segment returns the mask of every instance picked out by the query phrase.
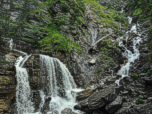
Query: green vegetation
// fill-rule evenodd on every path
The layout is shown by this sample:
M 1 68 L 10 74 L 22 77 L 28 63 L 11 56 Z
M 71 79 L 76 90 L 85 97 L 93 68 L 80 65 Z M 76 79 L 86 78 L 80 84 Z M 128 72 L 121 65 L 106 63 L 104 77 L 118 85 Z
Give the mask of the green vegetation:
M 84 1 L 93 7 L 95 9 L 93 10 L 98 16 L 98 17 L 101 21 L 101 22 L 105 24 L 105 26 L 112 27 L 115 22 L 116 21 L 110 19 L 114 16 L 112 15 L 115 15 L 116 11 L 113 11 L 115 10 L 105 12 L 105 9 L 106 11 L 107 7 L 101 5 L 97 2 L 95 1 L 97 0 L 82 0 Z
M 110 40 L 106 39 L 100 44 L 105 45 L 107 46 L 103 48 L 100 49 L 105 52 L 104 53 L 103 55 L 102 53 L 102 58 L 100 59 L 105 59 L 109 60 L 110 63 L 113 64 L 115 60 L 112 59 L 114 58 L 110 55 L 110 51 L 111 52 L 113 47 L 116 45 L 118 45 L 118 43 L 117 42 L 113 43 L 110 42 Z
M 134 74 L 131 76 L 133 80 L 138 79 L 140 76 L 141 78 L 141 75 L 135 74 Z
M 98 69 L 98 72 L 101 72 L 102 71 L 100 66 Z
M 54 49 L 58 51 L 62 51 L 63 50 L 67 52 L 68 53 L 70 53 L 73 48 L 77 48 L 75 49 L 80 53 L 82 53 L 81 48 L 76 42 L 72 42 L 70 36 L 68 35 L 72 26 L 68 25 L 66 28 L 62 28 L 64 24 L 68 24 L 71 23 L 75 27 L 79 27 L 86 22 L 82 15 L 83 14 L 85 10 L 85 6 L 83 1 L 79 0 L 73 0 L 71 1 L 61 0 L 60 8 L 61 6 L 62 11 L 67 12 L 70 8 L 70 13 L 68 16 L 66 13 L 63 15 L 54 14 L 53 10 L 50 8 L 52 8 L 52 4 L 54 4 L 59 1 L 57 0 L 47 0 L 46 2 L 40 3 L 39 3 L 35 0 L 25 0 L 25 2 L 22 7 L 19 3 L 18 7 L 17 5 L 14 6 L 19 8 L 23 11 L 23 12 L 20 17 L 18 17 L 17 21 L 14 21 L 10 19 L 10 15 L 5 15 L 8 13 L 7 10 L 1 13 L 0 18 L 0 22 L 2 26 L 0 33 L 1 37 L 3 35 L 6 37 L 10 37 L 16 39 L 22 39 L 32 43 L 35 47 L 35 48 L 45 50 Z M 34 18 L 36 17 L 38 21 L 40 22 L 35 25 L 25 21 L 27 19 L 24 17 Z M 21 38 L 22 34 L 21 33 L 23 26 L 25 29 L 31 37 L 25 38 L 27 37 Z M 79 32 L 75 38 L 76 38 L 80 36 Z M 43 6 L 48 8 L 49 10 L 44 9 Z M 15 28 L 19 28 L 16 31 L 15 30 L 14 32 Z M 56 16 L 58 16 L 58 19 L 55 19 Z M 9 32 L 4 32 L 6 31 L 11 31 Z M 29 9 L 28 5 L 29 6 L 31 7 Z M 35 6 L 30 6 L 33 5 Z
M 147 96 L 151 96 L 151 94 L 149 90 L 147 93 Z
M 125 9 L 126 10 L 125 12 L 130 15 L 136 15 L 138 18 L 138 20 L 136 21 L 144 23 L 149 22 L 152 24 L 152 8 L 151 10 L 152 5 L 152 1 L 150 0 L 129 0 Z M 149 59 L 149 70 L 147 72 L 146 76 L 150 76 L 151 74 L 150 64 L 152 63 L 152 25 L 150 29 L 149 29 L 147 37 L 148 39 L 147 41 L 143 41 L 143 43 L 141 43 L 141 46 L 146 44 L 149 50 L 150 50 Z
M 71 29 L 81 27 L 84 23 L 85 25 L 86 21 L 83 15 L 86 9 L 86 7 L 84 3 L 87 3 L 93 7 L 94 7 L 94 12 L 98 15 L 101 22 L 110 27 L 115 25 L 116 24 L 114 20 L 111 18 L 115 18 L 115 20 L 119 20 L 119 16 L 115 17 L 115 16 L 117 12 L 111 8 L 113 3 L 109 3 L 109 7 L 111 11 L 106 11 L 105 13 L 106 6 L 103 6 L 98 3 L 94 0 L 63 0 L 59 1 L 61 2 L 60 6 L 62 11 L 67 12 L 67 13 L 61 15 L 56 13 L 52 11 L 52 6 L 58 2 L 58 0 L 46 0 L 48 1 L 42 3 L 38 3 L 37 0 L 24 0 L 24 2 L 22 6 L 19 2 L 18 5 L 14 4 L 14 8 L 15 7 L 21 10 L 22 12 L 15 22 L 11 18 L 10 20 L 10 15 L 7 10 L 4 10 L 0 15 L 0 21 L 1 25 L 0 32 L 0 36 L 8 37 L 9 38 L 25 40 L 33 44 L 36 49 L 41 50 L 47 50 L 54 49 L 57 51 L 65 51 L 69 55 L 74 48 L 81 54 L 82 53 L 82 49 L 79 44 L 76 43 L 71 41 L 70 31 Z M 40 21 L 34 25 L 31 23 L 26 21 L 26 17 L 31 18 L 38 18 L 36 19 Z M 78 31 L 76 35 L 73 38 L 76 40 L 78 40 L 82 32 Z M 28 34 L 28 36 L 24 37 L 23 37 L 22 33 L 23 29 L 24 28 Z M 103 35 L 110 32 L 106 31 Z M 47 8 L 49 9 L 44 9 L 43 7 Z M 122 19 L 122 13 L 120 16 L 121 16 Z M 119 25 L 116 27 L 119 28 Z M 8 32 L 5 31 L 10 31 Z M 82 33 L 85 34 L 87 33 Z
M 136 104 L 142 104 L 144 102 L 143 99 L 138 98 L 136 101 Z

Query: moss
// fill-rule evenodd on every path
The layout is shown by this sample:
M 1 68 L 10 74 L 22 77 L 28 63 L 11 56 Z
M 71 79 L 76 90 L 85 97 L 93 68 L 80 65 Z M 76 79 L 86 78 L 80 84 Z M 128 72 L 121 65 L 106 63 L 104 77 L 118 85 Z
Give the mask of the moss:
M 141 9 L 140 9 L 138 9 L 134 11 L 133 14 L 134 15 L 138 15 L 143 12 L 142 11 Z
M 114 9 L 113 11 L 112 9 L 110 13 L 110 11 L 105 12 L 104 9 L 105 11 L 106 7 L 101 5 L 97 2 L 94 0 L 82 0 L 84 1 L 93 7 L 95 9 L 93 10 L 98 16 L 98 17 L 101 21 L 101 22 L 105 24 L 105 26 L 111 27 L 115 22 L 116 21 L 111 20 L 112 17 L 115 13 Z

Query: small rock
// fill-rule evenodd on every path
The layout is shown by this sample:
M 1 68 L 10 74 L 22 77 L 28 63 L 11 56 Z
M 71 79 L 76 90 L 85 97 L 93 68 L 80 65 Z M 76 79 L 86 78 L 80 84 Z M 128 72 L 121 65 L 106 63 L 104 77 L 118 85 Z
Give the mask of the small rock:
M 94 58 L 88 63 L 95 64 L 95 60 L 96 61 Z

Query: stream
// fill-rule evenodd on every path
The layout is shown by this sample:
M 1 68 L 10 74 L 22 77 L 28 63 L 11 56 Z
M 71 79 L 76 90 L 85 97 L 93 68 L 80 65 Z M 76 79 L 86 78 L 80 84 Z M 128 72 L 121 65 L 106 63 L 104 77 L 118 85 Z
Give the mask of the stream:
M 16 114 L 42 114 L 43 106 L 44 108 L 44 103 L 46 98 L 51 98 L 49 105 L 50 110 L 49 110 L 48 114 L 50 114 L 54 111 L 56 110 L 61 114 L 61 111 L 65 109 L 66 108 L 70 108 L 74 112 L 80 114 L 83 112 L 76 110 L 75 111 L 73 107 L 79 102 L 76 102 L 76 93 L 79 92 L 83 91 L 85 89 L 77 88 L 76 89 L 76 84 L 74 81 L 73 77 L 70 73 L 68 69 L 66 67 L 59 59 L 40 54 L 39 56 L 40 58 L 40 63 L 41 69 L 40 67 L 40 72 L 44 73 L 44 68 L 47 69 L 47 76 L 43 78 L 46 78 L 48 82 L 47 86 L 45 87 L 46 91 L 44 91 L 44 89 L 39 90 L 41 100 L 38 111 L 36 113 L 34 107 L 34 103 L 31 101 L 32 97 L 31 93 L 32 94 L 29 83 L 29 77 L 28 72 L 24 66 L 25 63 L 31 55 L 27 55 L 23 58 L 22 56 L 18 57 L 15 64 L 16 70 L 17 87 L 16 88 L 16 105 L 17 109 L 16 110 Z M 128 36 L 129 33 L 133 32 L 139 35 L 139 37 L 135 37 L 133 40 L 133 45 L 132 45 L 134 53 L 127 49 L 127 47 L 123 44 L 122 39 L 123 41 L 123 37 L 121 37 L 115 40 L 119 41 L 119 46 L 125 49 L 125 51 L 122 55 L 129 59 L 128 60 L 126 64 L 122 64 L 120 69 L 118 73 L 121 74 L 121 78 L 115 81 L 115 83 L 119 86 L 119 81 L 125 77 L 130 77 L 128 73 L 129 73 L 129 69 L 131 65 L 135 60 L 139 58 L 140 54 L 138 49 L 136 47 L 137 44 L 140 44 L 141 40 L 140 36 L 142 35 L 137 32 L 137 30 L 136 25 L 133 25 L 130 31 L 127 31 L 125 35 Z M 92 39 L 90 39 L 91 45 L 96 41 L 97 37 L 97 29 L 93 30 L 93 28 L 91 28 L 91 35 Z M 11 38 L 10 43 L 10 50 L 13 50 L 13 41 Z M 87 67 L 88 74 L 86 75 L 92 75 L 93 72 L 88 68 Z M 132 18 L 128 16 L 129 22 L 130 25 L 132 21 Z M 60 91 L 62 91 L 63 95 L 61 95 Z M 33 62 L 32 64 L 32 69 L 33 67 Z M 112 74 L 113 76 L 113 71 Z M 105 83 L 100 83 L 103 84 Z

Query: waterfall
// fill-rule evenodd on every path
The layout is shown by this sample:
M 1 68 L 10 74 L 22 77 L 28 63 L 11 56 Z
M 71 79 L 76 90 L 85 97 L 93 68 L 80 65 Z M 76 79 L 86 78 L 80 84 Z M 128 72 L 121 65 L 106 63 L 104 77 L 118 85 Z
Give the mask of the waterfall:
M 49 106 L 50 110 L 48 113 L 52 112 L 55 110 L 56 110 L 61 114 L 61 111 L 65 109 L 66 108 L 71 108 L 73 111 L 78 113 L 81 114 L 81 112 L 77 110 L 73 110 L 75 109 L 73 107 L 77 104 L 76 99 L 76 92 L 79 92 L 85 90 L 83 89 L 77 89 L 73 78 L 68 70 L 64 64 L 57 59 L 44 55 L 40 55 L 40 63 L 42 73 L 46 67 L 47 77 L 46 75 L 48 82 L 48 89 L 47 94 L 42 91 L 44 90 L 39 90 L 41 99 L 41 102 L 39 106 L 38 112 L 36 112 L 34 113 L 35 110 L 33 102 L 31 100 L 31 91 L 28 78 L 28 73 L 25 67 L 24 69 L 23 66 L 27 60 L 31 55 L 27 55 L 23 58 L 22 56 L 18 57 L 15 64 L 16 70 L 17 87 L 16 88 L 16 103 L 17 109 L 16 113 L 19 114 L 40 114 L 43 109 L 43 106 L 45 102 L 45 98 L 51 97 L 51 100 Z
M 12 37 L 10 41 L 9 40 L 10 44 L 10 50 L 14 49 L 13 48 L 13 42 Z
M 123 56 L 127 56 L 125 57 L 128 58 L 128 62 L 124 65 L 125 64 L 121 65 L 121 68 L 119 72 L 122 76 L 121 78 L 115 81 L 115 84 L 116 82 L 119 86 L 119 81 L 125 77 L 130 77 L 128 76 L 129 72 L 129 67 L 132 65 L 130 64 L 135 62 L 134 61 L 138 58 L 139 58 L 140 53 L 139 52 L 139 51 L 136 47 L 137 44 L 140 44 L 141 40 L 141 38 L 139 37 L 137 37 L 133 39 L 133 47 L 132 45 L 133 49 L 134 53 L 133 54 L 130 50 L 126 49 L 128 48 L 124 46 L 126 45 L 123 45 L 122 39 L 124 38 L 122 37 L 121 36 L 118 40 L 119 42 L 119 46 L 120 46 L 125 49 L 125 53 L 124 51 Z M 131 32 L 138 34 L 137 33 L 136 25 L 135 25 L 133 26 L 132 26 L 131 30 L 126 32 L 126 34 L 130 33 Z M 129 17 L 129 22 L 131 25 L 132 18 Z M 138 33 L 139 36 L 140 36 L 142 35 Z
M 90 38 L 91 42 L 91 45 L 94 44 L 95 40 L 96 42 L 98 31 L 97 33 L 97 28 L 94 28 L 92 26 L 90 31 L 91 33 L 91 40 Z
M 129 23 L 130 25 L 132 21 L 132 17 L 128 17 L 130 16 L 126 17 L 129 19 Z
M 16 93 L 16 98 L 17 112 L 15 113 L 20 114 L 29 114 L 29 112 L 33 112 L 34 111 L 34 107 L 32 102 L 31 101 L 31 92 L 29 83 L 28 78 L 28 73 L 26 69 L 27 68 L 22 68 L 22 67 L 27 59 L 32 55 L 27 55 L 23 58 L 22 56 L 18 57 L 15 64 L 16 70 L 16 74 L 15 76 L 17 80 Z M 21 63 L 22 61 L 22 65 Z
M 49 83 L 48 90 L 48 95 L 45 96 L 47 97 L 51 97 L 51 100 L 49 105 L 50 109 L 50 112 L 54 112 L 52 111 L 56 110 L 61 114 L 61 111 L 65 109 L 66 108 L 72 108 L 72 109 L 74 112 L 78 112 L 81 113 L 79 111 L 75 111 L 73 108 L 77 103 L 76 102 L 76 93 L 74 92 L 79 92 L 83 90 L 84 89 L 77 89 L 73 78 L 68 70 L 64 64 L 58 60 L 59 59 L 54 58 L 44 55 L 40 55 L 40 63 L 42 70 L 41 68 L 42 72 L 44 67 L 45 68 L 47 69 L 47 79 Z M 63 90 L 61 91 L 64 92 L 64 95 L 61 97 L 59 90 Z
M 43 106 L 45 101 L 45 97 L 46 97 L 43 91 L 42 90 L 38 91 L 40 92 L 41 102 L 39 107 L 39 111 L 40 113 L 42 109 L 43 111 Z

